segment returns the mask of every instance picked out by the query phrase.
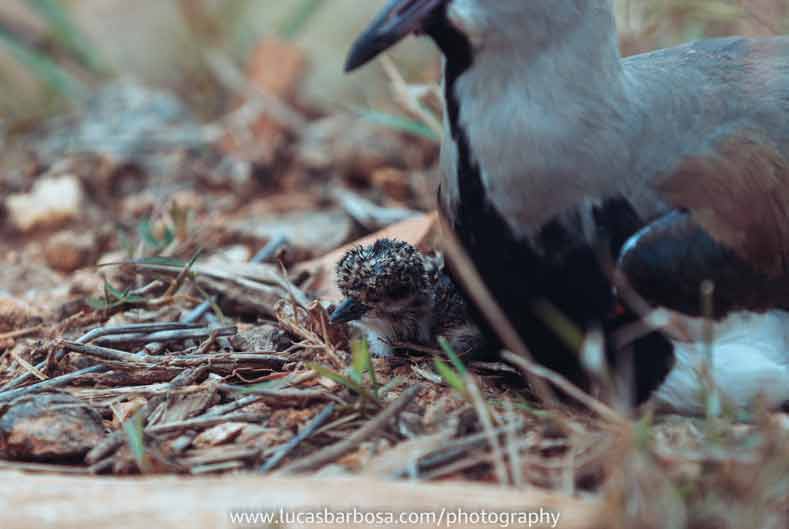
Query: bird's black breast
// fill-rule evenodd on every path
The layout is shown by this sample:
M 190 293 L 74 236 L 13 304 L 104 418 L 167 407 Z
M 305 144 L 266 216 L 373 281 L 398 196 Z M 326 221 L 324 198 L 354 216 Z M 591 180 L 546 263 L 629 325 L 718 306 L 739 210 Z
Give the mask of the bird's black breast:
M 589 245 L 580 229 L 582 210 L 570 213 L 579 217 L 577 223 L 564 217 L 545 224 L 533 239 L 523 240 L 516 237 L 506 222 L 485 197 L 478 171 L 459 172 L 460 195 L 457 209 L 446 216 L 454 220 L 454 230 L 487 286 L 537 361 L 563 375 L 579 386 L 587 388 L 590 382 L 580 360 L 581 339 L 593 328 L 603 329 L 609 336 L 622 326 L 634 322 L 637 316 L 626 311 L 617 313 L 617 307 L 606 266 L 611 263 L 624 241 L 640 227 L 640 221 L 631 206 L 621 198 L 610 199 L 595 208 L 593 217 L 601 244 Z M 673 363 L 673 348 L 664 337 L 653 332 L 634 343 L 633 352 L 637 356 L 633 362 L 636 402 L 643 402 L 664 379 Z M 613 366 L 620 365 L 620 352 L 613 350 L 613 342 L 609 342 L 608 359 Z

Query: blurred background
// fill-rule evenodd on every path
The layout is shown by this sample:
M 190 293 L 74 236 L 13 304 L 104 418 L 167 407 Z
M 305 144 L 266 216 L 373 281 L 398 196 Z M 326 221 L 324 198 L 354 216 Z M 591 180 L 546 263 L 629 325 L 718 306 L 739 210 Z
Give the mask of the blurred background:
M 34 118 L 57 108 L 73 96 L 80 85 L 89 85 L 112 76 L 129 75 L 151 85 L 165 87 L 183 95 L 201 112 L 211 114 L 221 110 L 222 91 L 206 58 L 207 53 L 220 53 L 241 67 L 248 65 L 261 39 L 275 38 L 292 43 L 302 51 L 308 64 L 298 89 L 304 99 L 326 110 L 340 108 L 343 102 L 361 100 L 368 89 L 381 90 L 381 85 L 370 88 L 383 78 L 372 68 L 353 78 L 342 76 L 342 62 L 351 41 L 384 1 L 330 0 L 144 0 L 132 2 L 116 0 L 5 0 L 0 7 L 0 68 L 4 89 L 0 95 L 0 113 L 9 122 Z M 435 58 L 427 44 L 412 41 L 398 50 L 398 57 L 415 70 L 431 62 Z
M 155 86 L 161 86 L 178 92 L 202 113 L 214 114 L 223 110 L 225 90 L 207 62 L 206 54 L 218 52 L 242 67 L 248 64 L 261 39 L 275 37 L 294 43 L 303 52 L 306 62 L 304 81 L 297 86 L 304 100 L 325 111 L 341 110 L 344 104 L 387 97 L 387 84 L 379 66 L 373 66 L 352 78 L 341 75 L 342 60 L 352 39 L 384 1 L 378 0 L 137 0 L 4 0 L 0 6 L 0 77 L 4 86 L 0 98 L 0 114 L 7 127 L 55 111 L 76 96 L 79 88 L 118 75 L 128 75 Z M 628 54 L 703 36 L 730 34 L 771 34 L 785 31 L 786 0 L 617 0 L 624 52 Z M 398 64 L 411 80 L 433 73 L 436 56 L 429 44 L 412 39 L 394 53 Z

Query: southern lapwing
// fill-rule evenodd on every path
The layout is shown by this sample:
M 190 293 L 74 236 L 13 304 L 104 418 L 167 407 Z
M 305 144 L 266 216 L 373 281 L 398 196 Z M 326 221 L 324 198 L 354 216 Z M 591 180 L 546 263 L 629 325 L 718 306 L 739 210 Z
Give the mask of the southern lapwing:
M 444 55 L 445 134 L 442 146 L 439 206 L 489 288 L 536 359 L 584 388 L 591 383 L 579 357 L 579 343 L 557 333 L 551 314 L 567 318 L 583 334 L 598 327 L 605 335 L 608 360 L 616 366 L 630 365 L 634 401 L 640 404 L 653 395 L 658 402 L 679 412 L 699 412 L 702 383 L 695 370 L 705 346 L 671 340 L 656 331 L 644 335 L 620 351 L 612 337 L 638 318 L 629 304 L 618 304 L 603 255 L 608 252 L 637 294 L 650 303 L 693 316 L 701 316 L 700 284 L 712 280 L 716 336 L 710 373 L 725 396 L 738 406 L 749 406 L 761 395 L 772 408 L 789 400 L 789 263 L 789 38 L 732 38 L 710 39 L 622 59 L 611 0 L 391 0 L 351 49 L 346 70 L 359 68 L 412 32 L 430 36 Z
M 337 265 L 337 284 L 345 298 L 331 314 L 331 324 L 355 322 L 363 332 L 374 356 L 391 356 L 394 344 L 437 347 L 437 337 L 444 336 L 456 352 L 461 355 L 477 352 L 484 346 L 483 334 L 473 321 L 467 305 L 459 290 L 440 265 L 407 243 L 391 239 L 380 239 L 371 245 L 354 247 L 345 254 Z

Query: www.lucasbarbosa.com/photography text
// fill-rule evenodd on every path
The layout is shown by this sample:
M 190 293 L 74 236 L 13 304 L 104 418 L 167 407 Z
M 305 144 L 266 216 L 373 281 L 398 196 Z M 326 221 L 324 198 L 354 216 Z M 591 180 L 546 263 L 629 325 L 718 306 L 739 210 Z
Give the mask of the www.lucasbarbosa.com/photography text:
M 557 527 L 561 516 L 559 512 L 543 508 L 521 511 L 497 511 L 485 509 L 447 508 L 431 511 L 364 510 L 355 508 L 344 510 L 337 510 L 326 508 L 296 510 L 280 508 L 272 510 L 236 510 L 229 513 L 231 523 L 243 526 L 267 525 L 280 523 L 287 524 L 332 525 L 384 525 L 388 526 L 397 525 L 429 525 L 446 528 L 476 524 L 506 528 L 515 526 L 524 527 Z

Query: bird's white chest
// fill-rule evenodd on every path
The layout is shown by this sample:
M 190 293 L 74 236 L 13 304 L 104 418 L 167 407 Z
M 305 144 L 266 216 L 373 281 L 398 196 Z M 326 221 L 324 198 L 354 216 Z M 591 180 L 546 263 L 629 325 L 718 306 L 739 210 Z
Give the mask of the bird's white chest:
M 658 389 L 653 398 L 660 406 L 672 411 L 687 414 L 702 414 L 705 409 L 706 395 L 709 395 L 709 383 L 705 383 L 704 369 L 725 403 L 729 403 L 739 410 L 747 410 L 761 399 L 770 408 L 775 409 L 789 402 L 789 312 L 774 310 L 763 314 L 745 313 L 735 313 L 715 325 L 715 336 L 711 344 L 679 342 L 675 341 L 676 364 L 665 381 Z

